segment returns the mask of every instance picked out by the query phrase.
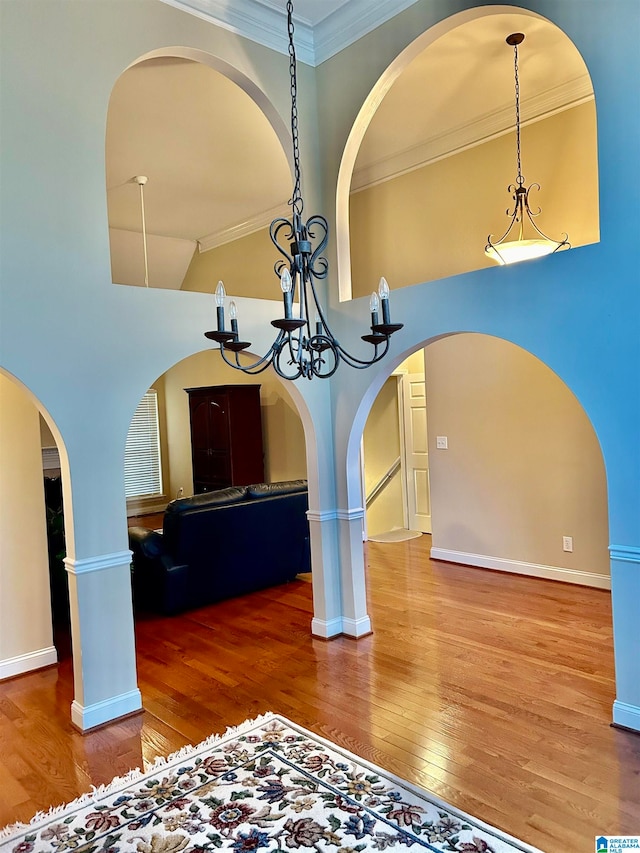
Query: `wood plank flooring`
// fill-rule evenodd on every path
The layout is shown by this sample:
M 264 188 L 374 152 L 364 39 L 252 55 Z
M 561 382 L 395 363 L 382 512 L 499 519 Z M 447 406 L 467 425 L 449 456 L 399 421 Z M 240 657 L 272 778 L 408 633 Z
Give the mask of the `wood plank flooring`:
M 452 804 L 550 853 L 593 851 L 596 834 L 640 834 L 640 735 L 610 727 L 614 687 L 610 594 L 604 591 L 430 561 L 430 536 L 403 543 L 367 545 L 369 610 L 375 633 L 358 641 L 343 637 L 327 642 L 310 637 L 311 585 L 306 579 L 168 619 L 139 615 L 136 626 L 139 681 L 145 712 L 83 736 L 71 728 L 69 707 L 73 697 L 71 662 L 67 656 L 58 666 L 0 683 L 0 826 L 68 800 L 134 767 L 145 767 L 156 758 L 271 709 L 426 788 Z

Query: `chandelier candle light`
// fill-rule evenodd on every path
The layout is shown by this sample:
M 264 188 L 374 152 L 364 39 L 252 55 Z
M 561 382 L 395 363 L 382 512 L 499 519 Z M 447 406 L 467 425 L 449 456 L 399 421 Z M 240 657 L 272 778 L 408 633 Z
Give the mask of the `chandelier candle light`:
M 373 293 L 370 301 L 371 333 L 362 336 L 362 340 L 373 345 L 374 351 L 369 359 L 360 359 L 350 354 L 337 340 L 330 329 L 316 290 L 316 282 L 328 278 L 328 261 L 322 255 L 328 241 L 328 222 L 322 215 L 314 215 L 304 222 L 298 132 L 296 58 L 293 36 L 293 2 L 287 1 L 288 44 L 291 97 L 291 129 L 293 146 L 294 188 L 290 202 L 291 218 L 278 217 L 270 224 L 270 237 L 275 247 L 286 260 L 279 258 L 274 267 L 283 295 L 284 317 L 270 322 L 279 331 L 268 352 L 252 363 L 241 364 L 238 353 L 251 346 L 251 342 L 239 340 L 237 306 L 233 300 L 229 304 L 230 331 L 225 328 L 224 310 L 226 295 L 223 283 L 218 281 L 215 297 L 217 308 L 217 330 L 204 333 L 207 338 L 219 344 L 223 360 L 230 366 L 249 374 L 257 374 L 272 366 L 282 378 L 293 380 L 300 378 L 328 378 L 335 373 L 341 361 L 356 369 L 364 369 L 381 360 L 388 352 L 391 335 L 403 326 L 390 320 L 389 288 L 385 279 L 381 278 L 378 293 Z M 294 317 L 294 301 L 297 294 L 298 308 Z M 380 306 L 382 310 L 382 323 L 378 322 Z M 227 352 L 235 352 L 235 358 L 228 357 Z
M 546 236 L 536 225 L 534 219 L 542 210 L 532 211 L 529 201 L 529 196 L 531 189 L 540 189 L 539 183 L 533 183 L 528 187 L 524 186 L 525 180 L 522 174 L 521 162 L 520 115 L 520 96 L 518 58 L 518 47 L 526 37 L 521 33 L 513 33 L 507 37 L 506 43 L 514 47 L 517 171 L 516 183 L 509 186 L 508 191 L 512 194 L 514 206 L 512 211 L 507 208 L 507 214 L 511 219 L 507 229 L 499 240 L 493 242 L 490 234 L 485 249 L 486 255 L 500 264 L 504 265 L 547 255 L 571 247 L 566 233 L 561 241 L 555 241 Z M 517 224 L 517 239 L 508 239 L 511 231 Z M 532 236 L 527 238 L 525 234 L 525 223 Z

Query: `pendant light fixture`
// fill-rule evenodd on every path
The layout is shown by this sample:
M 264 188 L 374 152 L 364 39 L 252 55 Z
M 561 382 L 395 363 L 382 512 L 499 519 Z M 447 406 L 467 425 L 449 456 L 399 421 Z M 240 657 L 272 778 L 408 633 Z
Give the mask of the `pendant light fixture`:
M 145 287 L 149 287 L 148 257 L 147 248 L 147 238 L 144 199 L 144 186 L 147 184 L 148 180 L 147 176 L 134 176 L 133 180 L 139 187 L 140 194 L 141 222 L 143 242 L 144 267 L 145 273 L 144 279 Z
M 296 58 L 293 36 L 293 2 L 287 1 L 288 44 L 291 98 L 291 130 L 293 146 L 294 186 L 290 202 L 291 218 L 275 218 L 270 226 L 270 238 L 281 256 L 274 266 L 275 273 L 279 277 L 284 306 L 284 317 L 270 322 L 278 331 L 269 351 L 255 362 L 248 364 L 239 363 L 239 353 L 252 345 L 239 339 L 236 302 L 230 301 L 228 308 L 231 329 L 225 329 L 225 311 L 226 293 L 223 283 L 219 282 L 216 290 L 217 330 L 204 333 L 207 338 L 219 344 L 222 358 L 230 366 L 249 374 L 258 374 L 272 365 L 281 378 L 292 380 L 299 378 L 328 378 L 335 373 L 341 361 L 356 369 L 364 369 L 381 360 L 387 354 L 391 335 L 403 327 L 390 321 L 389 286 L 383 277 L 378 291 L 370 299 L 371 333 L 361 337 L 375 349 L 369 359 L 361 359 L 353 356 L 340 344 L 331 331 L 316 289 L 316 283 L 327 278 L 329 270 L 327 260 L 322 255 L 328 241 L 328 223 L 324 217 L 316 214 L 304 221 L 299 152 L 297 98 Z M 382 311 L 382 322 L 378 322 L 380 307 Z
M 519 84 L 518 47 L 526 37 L 521 33 L 513 33 L 507 37 L 506 43 L 514 48 L 517 173 L 516 182 L 508 187 L 514 202 L 513 210 L 507 209 L 507 215 L 511 217 L 508 228 L 500 238 L 494 242 L 490 234 L 485 249 L 485 254 L 502 265 L 514 263 L 550 254 L 562 249 L 571 248 L 566 233 L 561 241 L 555 241 L 545 235 L 535 223 L 534 218 L 541 213 L 540 207 L 535 212 L 530 208 L 529 196 L 532 189 L 541 189 L 537 182 L 526 188 L 521 166 L 520 89 Z

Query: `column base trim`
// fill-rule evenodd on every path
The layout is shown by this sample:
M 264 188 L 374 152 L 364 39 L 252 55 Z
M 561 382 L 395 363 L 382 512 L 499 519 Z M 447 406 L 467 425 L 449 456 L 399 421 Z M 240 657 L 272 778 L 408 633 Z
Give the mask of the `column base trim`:
M 324 620 L 312 618 L 311 629 L 312 635 L 326 639 L 338 636 L 343 633 L 343 622 L 342 618 L 337 618 L 330 620 Z
M 638 732 L 640 732 L 640 707 L 635 706 L 615 700 L 613 704 L 613 724 Z
M 478 567 L 581 585 L 610 590 L 611 586 L 611 579 L 609 575 L 592 573 L 571 569 L 525 562 L 432 547 L 430 554 L 432 559 L 463 564 Z
M 0 681 L 38 669 L 54 665 L 58 662 L 57 649 L 53 646 L 48 647 L 0 661 Z
M 142 709 L 141 692 L 137 689 L 85 707 L 75 700 L 71 704 L 71 720 L 73 725 L 81 731 L 85 732 L 103 724 L 131 714 Z
M 368 635 L 372 633 L 371 622 L 369 616 L 365 616 L 358 619 L 354 619 L 343 617 L 343 634 L 352 637 L 359 638 Z

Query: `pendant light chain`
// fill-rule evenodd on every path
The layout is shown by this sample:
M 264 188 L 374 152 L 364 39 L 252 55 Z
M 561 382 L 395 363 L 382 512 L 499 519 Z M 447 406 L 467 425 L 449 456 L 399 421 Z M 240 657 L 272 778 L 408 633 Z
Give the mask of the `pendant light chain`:
M 516 132 L 517 164 L 517 183 L 520 187 L 524 182 L 524 177 L 522 176 L 521 161 L 521 147 L 520 124 L 520 92 L 519 79 L 518 56 L 518 43 L 514 44 L 514 65 L 515 87 Z
M 298 130 L 297 91 L 297 65 L 294 41 L 293 6 L 292 0 L 287 1 L 287 22 L 289 43 L 288 47 L 289 59 L 291 106 L 291 127 L 293 147 L 294 171 L 294 187 L 292 196 L 289 203 L 296 214 L 301 217 L 303 210 L 303 201 L 301 191 L 301 184 L 300 161 Z
M 506 43 L 514 48 L 515 107 L 517 174 L 515 183 L 507 187 L 513 198 L 513 209 L 505 211 L 510 218 L 509 226 L 498 240 L 493 239 L 490 233 L 485 248 L 485 254 L 493 260 L 503 265 L 550 254 L 571 247 L 566 232 L 560 241 L 552 240 L 540 229 L 534 220 L 541 212 L 539 206 L 536 211 L 531 208 L 529 199 L 531 191 L 540 189 L 538 182 L 526 187 L 521 164 L 521 122 L 520 105 L 519 60 L 518 47 L 526 37 L 523 33 L 512 33 L 506 39 Z M 510 234 L 517 224 L 517 233 Z M 529 232 L 530 237 L 525 234 L 525 229 Z

